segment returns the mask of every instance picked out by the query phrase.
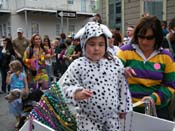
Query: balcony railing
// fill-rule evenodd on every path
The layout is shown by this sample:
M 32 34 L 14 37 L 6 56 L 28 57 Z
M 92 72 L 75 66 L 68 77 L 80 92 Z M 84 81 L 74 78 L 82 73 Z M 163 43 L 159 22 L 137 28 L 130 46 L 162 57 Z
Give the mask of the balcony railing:
M 67 0 L 16 0 L 16 5 L 17 10 L 24 8 L 42 9 L 47 10 L 65 10 L 76 11 L 80 11 L 81 9 L 81 5 L 80 0 L 77 0 L 78 2 L 75 1 L 73 4 L 69 4 L 68 5 Z M 88 9 L 84 12 L 92 12 L 90 11 L 92 10 Z

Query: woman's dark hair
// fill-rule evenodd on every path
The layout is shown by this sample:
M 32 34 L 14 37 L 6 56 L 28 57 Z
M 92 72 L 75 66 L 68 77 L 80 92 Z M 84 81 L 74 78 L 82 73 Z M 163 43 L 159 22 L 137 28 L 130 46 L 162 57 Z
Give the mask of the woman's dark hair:
M 51 47 L 51 43 L 49 37 L 44 37 L 42 45 L 43 47 L 43 43 L 46 41 L 48 41 L 49 50 Z
M 139 22 L 135 28 L 133 37 L 131 43 L 132 44 L 138 44 L 138 34 L 141 35 L 145 35 L 148 29 L 151 29 L 153 32 L 153 34 L 155 38 L 155 42 L 154 49 L 157 50 L 162 46 L 163 39 L 163 35 L 162 31 L 161 24 L 160 20 L 155 16 L 148 16 L 141 18 Z
M 61 39 L 66 39 L 66 37 L 65 33 L 61 33 L 60 37 L 61 35 Z
M 170 21 L 168 26 L 169 30 L 174 28 L 175 26 L 175 17 L 173 17 Z
M 114 39 L 114 45 L 119 46 L 122 41 L 122 35 L 117 31 L 112 31 L 113 36 L 112 36 Z
M 12 40 L 9 38 L 6 37 L 2 40 L 7 42 L 6 49 L 7 50 L 9 50 L 11 54 L 11 55 L 15 55 L 15 54 L 12 44 Z

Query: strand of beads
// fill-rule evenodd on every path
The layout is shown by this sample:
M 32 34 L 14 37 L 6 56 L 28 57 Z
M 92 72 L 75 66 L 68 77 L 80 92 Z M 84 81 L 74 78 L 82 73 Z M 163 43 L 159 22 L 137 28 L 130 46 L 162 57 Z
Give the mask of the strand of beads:
M 56 122 L 58 122 L 65 128 L 67 129 L 64 131 L 72 131 L 68 126 L 67 124 L 69 124 L 63 120 L 57 112 L 56 113 L 52 105 L 50 105 L 50 104 L 46 97 L 42 97 L 44 98 L 44 100 L 48 106 L 49 108 L 54 114 L 58 121 Z
M 33 109 L 31 113 L 31 117 L 40 121 L 50 127 L 56 130 L 67 131 L 76 131 L 77 129 L 75 117 L 73 115 L 69 110 L 69 109 L 66 103 L 58 84 L 57 83 L 53 83 L 55 84 L 52 84 L 50 89 L 44 93 L 40 100 L 37 104 L 35 108 Z
M 51 97 L 51 102 L 52 106 L 54 104 L 57 106 L 53 106 L 58 113 L 60 112 L 61 114 L 59 115 L 62 115 L 64 120 L 70 123 L 70 121 L 73 121 L 74 124 L 76 124 L 75 118 L 71 112 L 70 111 L 65 101 L 65 99 L 64 99 L 61 91 L 58 84 L 56 82 L 52 89 L 51 90 L 52 93 L 55 93 L 55 95 L 50 95 Z M 61 109 L 61 113 L 60 111 Z
M 43 96 L 45 97 L 42 97 L 42 101 L 46 104 L 49 110 L 48 114 L 49 113 L 51 116 L 52 114 L 52 118 L 55 123 L 55 124 L 57 128 L 57 130 L 65 131 L 65 130 L 61 123 L 59 122 L 61 121 L 56 118 L 58 117 L 57 114 L 53 113 L 56 111 L 54 111 L 52 106 L 50 104 L 47 97 Z

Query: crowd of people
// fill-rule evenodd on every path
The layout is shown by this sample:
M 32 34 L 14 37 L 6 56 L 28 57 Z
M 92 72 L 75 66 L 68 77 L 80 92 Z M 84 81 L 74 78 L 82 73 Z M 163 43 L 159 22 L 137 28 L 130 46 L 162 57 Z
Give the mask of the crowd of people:
M 59 78 L 64 75 L 61 85 L 63 95 L 72 102 L 71 103 L 79 107 L 77 114 L 77 123 L 78 131 L 87 130 L 109 130 L 118 131 L 121 129 L 119 120 L 125 118 L 126 113 L 133 110 L 141 113 L 145 113 L 145 108 L 143 104 L 132 109 L 132 103 L 135 103 L 139 101 L 148 102 L 155 105 L 157 116 L 167 120 L 173 120 L 174 115 L 172 111 L 175 107 L 174 103 L 175 75 L 175 65 L 174 61 L 175 55 L 175 18 L 172 18 L 167 27 L 166 22 L 162 22 L 155 16 L 143 16 L 136 25 L 127 26 L 127 36 L 123 37 L 117 29 L 110 30 L 107 26 L 103 25 L 101 18 L 97 15 L 98 19 L 88 23 L 74 35 L 68 36 L 64 33 L 60 34 L 60 37 L 52 41 L 50 39 L 47 35 L 42 38 L 39 34 L 33 34 L 30 41 L 23 36 L 23 29 L 18 27 L 17 31 L 18 37 L 12 41 L 10 38 L 3 38 L 3 44 L 0 50 L 0 65 L 2 80 L 2 93 L 8 92 L 15 88 L 23 90 L 25 94 L 29 93 L 30 88 L 35 89 L 40 89 L 44 92 L 50 88 L 53 77 Z M 20 116 L 18 111 L 13 109 L 18 109 L 20 101 L 18 99 L 9 103 L 10 110 L 16 117 L 18 121 L 16 127 L 18 126 Z M 19 66 L 18 71 L 12 66 L 16 64 Z

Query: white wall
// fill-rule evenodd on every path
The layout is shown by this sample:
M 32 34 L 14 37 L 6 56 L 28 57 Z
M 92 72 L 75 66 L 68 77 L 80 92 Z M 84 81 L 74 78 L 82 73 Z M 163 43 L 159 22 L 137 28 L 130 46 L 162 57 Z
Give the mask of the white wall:
M 47 35 L 52 39 L 54 39 L 56 36 L 56 23 L 61 23 L 61 20 L 56 18 L 55 15 L 50 16 L 48 15 L 30 15 L 28 17 L 28 29 L 26 34 L 26 25 L 25 21 L 24 14 L 15 14 L 17 15 L 13 15 L 11 19 L 12 23 L 12 36 L 13 40 L 17 35 L 16 30 L 19 26 L 20 27 L 24 29 L 24 35 L 28 34 L 28 37 L 31 38 L 31 26 L 32 22 L 39 23 L 39 34 L 42 36 Z M 71 24 L 75 25 L 75 32 L 76 32 L 87 22 L 88 18 L 86 17 L 80 17 L 73 19 L 69 19 L 69 24 Z M 69 33 L 67 29 L 67 20 L 65 17 L 64 22 L 64 31 L 65 33 Z

